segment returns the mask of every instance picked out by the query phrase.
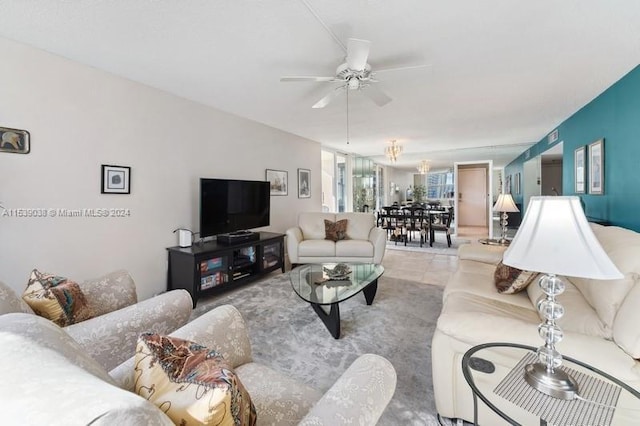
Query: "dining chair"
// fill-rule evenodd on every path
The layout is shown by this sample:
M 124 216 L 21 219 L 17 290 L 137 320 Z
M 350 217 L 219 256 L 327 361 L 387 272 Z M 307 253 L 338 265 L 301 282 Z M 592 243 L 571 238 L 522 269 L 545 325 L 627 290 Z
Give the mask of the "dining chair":
M 441 217 L 439 221 L 430 221 L 429 228 L 430 242 L 430 246 L 432 246 L 435 239 L 435 232 L 445 232 L 447 241 L 448 247 L 451 247 L 451 241 L 450 228 L 453 215 L 453 209 L 436 213 Z M 432 216 L 431 212 L 429 216 Z

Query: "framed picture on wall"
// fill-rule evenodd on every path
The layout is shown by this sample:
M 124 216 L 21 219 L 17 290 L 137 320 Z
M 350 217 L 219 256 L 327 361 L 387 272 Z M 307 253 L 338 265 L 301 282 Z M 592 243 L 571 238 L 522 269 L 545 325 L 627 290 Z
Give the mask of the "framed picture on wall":
M 30 152 L 30 136 L 29 131 L 10 128 L 0 127 L 0 152 L 27 154 Z
M 574 175 L 575 185 L 574 192 L 578 194 L 585 194 L 585 187 L 586 169 L 585 165 L 586 155 L 586 148 L 583 146 L 578 148 L 574 152 Z
M 310 198 L 310 170 L 306 169 L 302 169 L 298 168 L 298 198 Z
M 604 139 L 600 139 L 588 145 L 589 149 L 588 177 L 589 193 L 595 195 L 600 195 L 604 194 Z
M 126 166 L 102 165 L 101 168 L 101 194 L 130 194 L 130 176 L 131 168 Z
M 275 196 L 284 196 L 288 195 L 288 171 L 266 169 L 266 180 L 270 182 L 270 195 Z
M 512 193 L 511 185 L 512 175 L 507 175 L 505 181 L 505 193 L 510 194 Z
M 514 192 L 517 196 L 518 195 L 521 193 L 521 177 L 520 179 L 521 174 L 520 173 L 516 173 L 515 175 L 514 184 Z

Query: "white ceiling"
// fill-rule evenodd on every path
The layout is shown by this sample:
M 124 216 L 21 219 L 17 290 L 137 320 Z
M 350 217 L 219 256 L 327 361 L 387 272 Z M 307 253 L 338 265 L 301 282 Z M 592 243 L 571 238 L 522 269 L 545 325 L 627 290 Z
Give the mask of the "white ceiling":
M 422 159 L 431 159 L 435 168 L 454 161 L 493 159 L 498 167 L 511 160 L 636 66 L 640 51 L 640 0 L 547 0 L 525 1 L 501 0 L 188 0 L 0 0 L 0 35 L 319 142 L 328 147 L 369 156 L 382 163 L 387 163 L 381 154 L 390 139 L 397 139 L 405 150 L 397 166 L 412 168 Z M 427 63 L 430 67 L 377 74 L 377 86 L 394 100 L 381 108 L 356 91 L 349 95 L 349 146 L 346 142 L 346 97 L 341 97 L 322 110 L 310 107 L 336 83 L 279 82 L 281 75 L 332 75 L 345 56 L 344 50 L 331 34 L 344 44 L 350 36 L 372 41 L 369 62 L 374 69 Z

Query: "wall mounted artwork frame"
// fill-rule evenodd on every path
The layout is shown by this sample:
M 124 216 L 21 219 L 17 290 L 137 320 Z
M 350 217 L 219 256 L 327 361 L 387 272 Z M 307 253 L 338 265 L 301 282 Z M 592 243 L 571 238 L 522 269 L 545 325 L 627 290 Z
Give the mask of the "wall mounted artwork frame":
M 507 175 L 505 179 L 505 193 L 507 194 L 511 194 L 512 192 L 511 183 L 512 179 L 512 175 Z
M 588 155 L 588 172 L 589 180 L 588 178 L 589 194 L 596 195 L 604 195 L 604 168 L 605 164 L 604 149 L 604 139 L 600 139 L 588 145 L 589 146 Z
M 521 191 L 521 173 L 516 173 L 514 179 L 514 192 L 516 195 L 520 195 Z
M 270 169 L 266 169 L 266 179 L 270 184 L 270 196 L 288 196 L 288 171 Z
M 30 151 L 30 135 L 28 131 L 24 130 L 2 127 L 0 127 L 0 152 L 24 154 L 28 154 Z
M 101 194 L 130 194 L 130 184 L 131 168 L 127 166 L 105 165 L 101 165 Z
M 298 168 L 298 198 L 311 198 L 310 189 L 310 169 L 304 169 Z
M 586 176 L 586 146 L 582 146 L 574 150 L 574 180 L 575 184 L 574 191 L 577 194 L 584 194 L 586 191 L 586 182 L 585 184 Z

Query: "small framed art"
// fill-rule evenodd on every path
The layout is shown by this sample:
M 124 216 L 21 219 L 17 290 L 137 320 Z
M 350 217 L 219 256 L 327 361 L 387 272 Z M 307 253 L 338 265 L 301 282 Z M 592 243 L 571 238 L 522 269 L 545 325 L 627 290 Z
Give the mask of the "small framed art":
M 604 195 L 604 139 L 600 139 L 588 145 L 589 147 L 589 153 L 588 174 L 589 178 L 588 182 L 589 188 L 589 193 L 595 195 Z
M 106 194 L 130 194 L 130 172 L 131 168 L 126 166 L 102 165 L 101 168 L 101 193 Z
M 585 186 L 586 168 L 585 166 L 586 148 L 583 146 L 578 148 L 574 152 L 574 173 L 575 185 L 574 192 L 578 194 L 585 194 Z
M 310 198 L 310 170 L 306 169 L 298 169 L 298 198 Z
M 30 136 L 29 131 L 9 128 L 0 127 L 0 152 L 27 154 L 30 152 Z
M 266 180 L 270 182 L 270 195 L 275 196 L 284 196 L 288 195 L 288 171 L 266 169 Z

